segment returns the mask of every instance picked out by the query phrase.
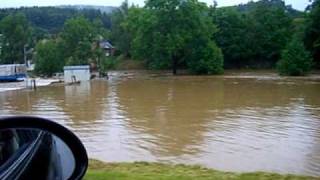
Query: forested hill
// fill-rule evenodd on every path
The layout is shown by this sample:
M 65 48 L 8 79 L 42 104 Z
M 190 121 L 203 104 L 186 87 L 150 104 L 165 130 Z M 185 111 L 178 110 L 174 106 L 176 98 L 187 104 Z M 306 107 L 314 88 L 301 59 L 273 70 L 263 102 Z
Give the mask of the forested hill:
M 60 31 L 64 24 L 66 20 L 80 15 L 92 21 L 98 19 L 102 22 L 104 27 L 108 29 L 111 27 L 111 21 L 110 14 L 105 12 L 107 9 L 103 10 L 92 8 L 94 7 L 88 8 L 91 6 L 84 6 L 81 10 L 80 6 L 71 6 L 69 7 L 65 6 L 64 8 L 58 7 L 28 7 L 14 8 L 0 9 L 0 21 L 5 17 L 11 14 L 17 13 L 21 13 L 25 15 L 27 19 L 34 28 L 41 32 L 46 33 L 54 34 Z
M 293 18 L 301 17 L 303 16 L 303 12 L 295 9 L 290 5 L 285 5 L 285 3 L 284 1 L 274 0 L 270 0 L 268 1 L 264 1 L 252 2 L 254 1 L 249 2 L 246 4 L 241 4 L 236 6 L 232 6 L 235 7 L 238 11 L 243 12 L 248 12 L 252 11 L 257 8 L 257 6 L 261 5 L 265 6 L 269 6 L 270 7 L 283 9 Z
M 79 10 L 88 9 L 100 10 L 103 13 L 112 13 L 115 9 L 116 11 L 117 7 L 111 6 L 102 6 L 86 5 L 60 5 L 62 6 L 58 6 L 56 7 L 65 8 L 70 8 Z
M 7 15 L 19 12 L 25 15 L 30 23 L 35 28 L 39 31 L 45 33 L 54 34 L 60 32 L 63 25 L 67 19 L 81 15 L 92 21 L 92 20 L 99 19 L 101 20 L 105 28 L 110 29 L 111 27 L 111 13 L 115 11 L 118 7 L 105 6 L 79 5 L 61 5 L 63 6 L 45 7 L 28 7 L 14 8 L 0 9 L 0 21 Z M 268 3 L 268 6 L 273 7 L 279 7 L 286 10 L 290 15 L 290 16 L 294 18 L 303 16 L 303 12 L 294 9 L 290 6 L 286 6 L 283 1 L 275 0 L 270 1 L 250 2 L 246 4 L 241 4 L 237 6 L 231 6 L 241 12 L 249 12 L 254 9 L 260 3 Z

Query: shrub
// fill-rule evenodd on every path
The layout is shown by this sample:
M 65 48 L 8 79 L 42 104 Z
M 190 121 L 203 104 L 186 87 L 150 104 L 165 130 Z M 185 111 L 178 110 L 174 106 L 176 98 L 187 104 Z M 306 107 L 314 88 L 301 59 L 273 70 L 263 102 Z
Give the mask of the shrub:
M 282 51 L 281 58 L 277 64 L 277 69 L 280 75 L 299 76 L 305 75 L 309 73 L 311 71 L 312 65 L 312 59 L 310 53 L 306 50 L 302 41 L 298 38 L 293 38 L 289 44 L 287 45 L 286 49 Z
M 127 57 L 125 55 L 121 54 L 122 55 L 116 56 L 116 60 L 119 61 L 124 61 Z
M 223 59 L 223 55 L 221 49 L 213 42 L 208 42 L 206 46 L 204 47 L 197 47 L 192 54 L 188 62 L 188 67 L 190 71 L 196 74 L 222 74 L 224 70 L 223 67 L 224 60 Z
M 107 70 L 111 70 L 116 68 L 117 64 L 118 61 L 117 61 L 115 57 L 106 57 L 101 60 L 100 71 L 102 72 L 106 72 Z

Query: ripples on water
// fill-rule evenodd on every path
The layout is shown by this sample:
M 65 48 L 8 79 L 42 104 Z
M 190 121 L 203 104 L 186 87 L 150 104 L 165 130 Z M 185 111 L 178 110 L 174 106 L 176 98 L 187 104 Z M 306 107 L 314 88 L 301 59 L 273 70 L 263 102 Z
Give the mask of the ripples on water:
M 320 176 L 320 82 L 316 80 L 309 80 L 290 78 L 280 78 L 272 75 L 252 77 L 247 75 L 238 77 L 234 75 L 213 77 L 208 76 L 201 77 L 181 76 L 173 77 L 166 74 L 128 73 L 114 73 L 109 81 L 97 80 L 79 85 L 69 86 L 44 87 L 35 92 L 27 90 L 12 91 L 0 93 L 0 116 L 15 115 L 36 115 L 50 118 L 72 129 L 83 141 L 91 157 L 106 161 L 155 161 L 194 164 L 198 164 L 217 169 L 231 171 L 266 171 Z

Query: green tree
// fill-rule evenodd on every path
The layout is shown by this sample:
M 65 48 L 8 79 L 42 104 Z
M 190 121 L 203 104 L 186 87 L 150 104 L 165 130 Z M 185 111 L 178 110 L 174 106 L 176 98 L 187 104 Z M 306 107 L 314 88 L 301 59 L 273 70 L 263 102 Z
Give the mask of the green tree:
M 214 36 L 216 40 L 218 45 L 222 48 L 224 56 L 225 64 L 225 68 L 239 68 L 245 64 L 246 64 L 248 59 L 250 55 L 250 51 L 248 51 L 247 45 L 245 42 L 244 44 L 247 31 L 248 24 L 244 15 L 233 7 L 221 8 L 218 9 L 213 7 L 212 11 L 212 15 L 214 23 L 218 26 L 218 31 L 215 36 Z
M 273 67 L 280 57 L 282 51 L 290 39 L 291 35 L 290 34 L 291 20 L 288 14 L 285 9 L 285 4 L 281 7 L 277 6 L 270 6 L 267 0 L 263 0 L 258 2 L 252 12 L 249 13 L 248 21 L 248 33 L 244 41 L 247 45 L 249 50 L 248 54 L 252 53 L 251 54 L 250 63 L 255 64 L 259 67 Z M 281 0 L 282 4 L 285 3 Z
M 125 0 L 120 7 L 112 13 L 111 18 L 112 25 L 111 30 L 111 39 L 114 43 L 117 49 L 122 52 L 125 56 L 130 56 L 131 45 L 132 39 L 132 35 L 129 30 L 129 28 L 126 24 L 129 12 L 129 7 L 128 0 Z
M 282 51 L 281 58 L 279 62 L 277 63 L 277 67 L 279 74 L 284 75 L 297 76 L 306 75 L 311 70 L 312 66 L 312 59 L 310 54 L 305 48 L 303 42 L 300 38 L 296 37 L 295 36 L 287 46 L 285 50 Z
M 138 26 L 135 28 L 137 33 L 133 42 L 134 55 L 141 59 L 145 59 L 151 68 L 172 68 L 173 74 L 177 74 L 177 69 L 185 67 L 193 71 L 196 65 L 201 66 L 201 71 L 197 70 L 193 72 L 203 73 L 221 73 L 221 71 L 215 72 L 211 69 L 203 70 L 203 62 L 209 62 L 217 59 L 208 55 L 203 55 L 207 50 L 214 46 L 212 38 L 213 33 L 216 29 L 208 15 L 208 9 L 206 5 L 195 0 L 148 0 L 146 3 L 145 10 L 140 13 L 141 17 L 135 19 Z M 197 47 L 204 47 L 205 51 L 200 51 Z M 213 51 L 218 53 L 219 51 Z M 197 61 L 200 63 L 195 63 Z
M 310 12 L 308 15 L 306 31 L 305 36 L 305 43 L 307 47 L 307 49 L 311 51 L 313 55 L 313 58 L 317 66 L 320 67 L 320 21 L 320 0 L 314 0 L 312 5 L 310 7 Z
M 110 30 L 105 28 L 103 24 L 102 20 L 97 18 L 98 19 L 96 19 L 91 23 L 93 24 L 94 32 L 96 40 L 109 39 L 110 37 L 110 32 L 111 34 Z
M 218 48 L 216 44 L 213 42 L 208 42 L 208 44 L 203 44 L 203 46 L 201 46 L 195 47 L 195 49 L 190 57 L 189 61 L 187 61 L 189 69 L 194 73 L 197 74 L 220 74 L 224 72 L 223 66 L 224 62 L 222 53 L 220 48 Z
M 280 57 L 281 52 L 285 47 L 291 36 L 290 32 L 292 19 L 291 11 L 289 11 L 282 0 L 263 0 L 256 2 L 251 2 L 247 4 L 234 7 L 218 8 L 212 8 L 211 13 L 213 21 L 218 26 L 218 32 L 215 37 L 218 45 L 223 51 L 225 59 L 225 66 L 228 68 L 241 68 L 245 67 L 258 68 L 268 68 L 273 67 Z
M 66 61 L 68 65 L 83 65 L 88 64 L 90 59 L 94 56 L 92 50 L 92 45 L 96 39 L 97 34 L 95 32 L 94 25 L 89 21 L 83 17 L 77 17 L 75 18 L 69 19 L 65 24 L 63 30 L 61 34 L 61 36 L 63 43 L 64 49 L 64 53 L 63 53 L 67 61 Z
M 3 37 L 2 44 L 2 50 L 0 63 L 3 64 L 20 63 L 24 63 L 24 47 L 28 42 L 29 41 L 30 29 L 31 29 L 26 18 L 23 14 L 15 14 L 7 16 L 1 20 L 0 25 L 0 30 Z
M 154 31 L 156 19 L 155 15 L 145 8 L 139 8 L 134 6 L 129 9 L 128 13 L 128 17 L 124 23 L 126 27 L 132 35 L 133 39 L 131 41 L 131 48 L 130 53 L 134 60 L 135 59 L 144 60 L 150 69 L 163 69 L 170 68 L 166 61 L 161 61 L 166 54 L 159 54 L 160 56 L 155 55 L 153 45 L 153 44 L 155 42 L 154 35 L 155 37 L 157 32 Z
M 61 71 L 64 65 L 84 65 L 93 62 L 99 65 L 100 61 L 103 56 L 103 52 L 98 46 L 98 41 L 108 35 L 107 30 L 103 28 L 101 20 L 95 19 L 93 23 L 81 16 L 80 17 L 76 17 L 69 20 L 65 23 L 62 33 L 57 37 L 53 40 L 45 40 L 38 43 L 36 49 L 37 52 L 36 57 L 36 72 L 40 74 L 51 75 L 55 72 Z M 53 55 L 56 54 L 56 57 Z M 46 50 L 48 53 L 46 54 Z
M 37 45 L 36 44 L 36 48 L 35 67 L 35 72 L 39 74 L 51 76 L 52 74 L 57 72 L 61 72 L 64 65 L 64 61 L 62 56 L 60 47 L 59 43 L 55 40 L 42 40 L 44 41 L 39 41 Z

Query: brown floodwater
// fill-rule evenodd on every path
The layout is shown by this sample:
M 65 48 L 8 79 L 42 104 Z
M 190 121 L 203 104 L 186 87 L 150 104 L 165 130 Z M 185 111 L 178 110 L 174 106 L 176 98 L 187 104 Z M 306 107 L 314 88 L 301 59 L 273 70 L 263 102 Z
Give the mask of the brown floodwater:
M 315 76 L 308 78 L 281 78 L 272 73 L 265 72 L 255 73 L 230 72 L 223 76 L 172 76 L 163 72 L 112 72 L 109 80 L 94 80 L 90 82 L 72 86 L 55 86 L 41 87 L 37 91 L 25 90 L 8 91 L 0 93 L 0 116 L 17 115 L 34 115 L 51 118 L 73 130 L 83 141 L 88 151 L 90 157 L 108 162 L 149 161 L 196 164 L 220 170 L 242 172 L 262 171 L 320 176 L 320 79 Z

